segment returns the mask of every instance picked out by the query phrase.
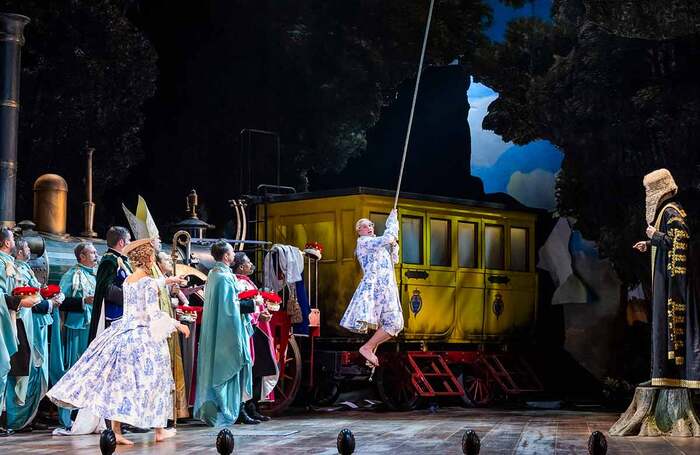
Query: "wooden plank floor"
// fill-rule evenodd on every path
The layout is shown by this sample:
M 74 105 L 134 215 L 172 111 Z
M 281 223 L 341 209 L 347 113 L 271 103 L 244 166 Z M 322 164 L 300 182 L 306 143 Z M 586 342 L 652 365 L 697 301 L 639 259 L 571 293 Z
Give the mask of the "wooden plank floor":
M 355 434 L 357 446 L 355 454 L 388 454 L 411 455 L 434 454 L 460 454 L 462 433 L 468 428 L 475 430 L 483 440 L 481 454 L 586 454 L 588 437 L 592 431 L 599 430 L 607 434 L 609 447 L 608 454 L 652 454 L 675 455 L 700 453 L 700 438 L 673 438 L 609 437 L 606 431 L 619 416 L 609 413 L 537 410 L 517 411 L 453 408 L 442 408 L 435 414 L 426 410 L 402 413 L 356 411 L 302 414 L 282 417 L 257 426 L 234 426 L 236 453 L 281 455 L 302 454 L 336 454 L 336 436 L 341 429 L 348 428 Z M 153 433 L 130 435 L 137 444 L 132 447 L 119 447 L 116 453 L 133 455 L 148 454 L 217 454 L 214 446 L 217 430 L 193 424 L 180 425 L 177 437 L 158 444 L 153 443 Z M 0 439 L 0 454 L 99 454 L 98 436 L 63 437 L 53 436 L 46 432 L 35 432 Z

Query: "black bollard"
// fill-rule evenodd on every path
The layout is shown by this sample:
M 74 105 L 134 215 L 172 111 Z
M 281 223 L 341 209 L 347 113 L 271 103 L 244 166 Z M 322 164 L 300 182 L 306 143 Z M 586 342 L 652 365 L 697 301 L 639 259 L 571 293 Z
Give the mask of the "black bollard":
M 355 438 L 352 432 L 348 429 L 344 429 L 339 432 L 337 439 L 337 449 L 340 455 L 349 455 L 353 453 L 355 449 Z
M 233 435 L 229 429 L 225 428 L 218 433 L 216 441 L 216 448 L 218 453 L 224 455 L 229 455 L 233 453 L 234 449 L 235 441 Z
M 101 453 L 103 455 L 110 455 L 115 452 L 117 443 L 115 433 L 110 429 L 106 429 L 102 431 L 99 444 Z
M 606 455 L 607 451 L 607 441 L 603 433 L 599 431 L 595 431 L 591 433 L 588 442 L 588 450 L 590 455 Z
M 480 451 L 480 439 L 475 431 L 470 429 L 467 429 L 464 434 L 462 440 L 462 450 L 465 455 L 478 455 Z

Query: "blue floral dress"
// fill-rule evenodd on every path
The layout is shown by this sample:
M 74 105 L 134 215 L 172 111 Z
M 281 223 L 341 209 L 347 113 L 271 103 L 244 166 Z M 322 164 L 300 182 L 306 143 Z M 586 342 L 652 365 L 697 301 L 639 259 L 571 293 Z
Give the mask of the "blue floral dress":
M 386 222 L 386 229 L 382 236 L 377 237 L 369 236 L 360 236 L 357 241 L 356 256 L 363 271 L 363 277 L 340 323 L 342 327 L 357 333 L 366 333 L 370 329 L 382 328 L 391 335 L 395 336 L 403 329 L 404 323 L 398 289 L 395 277 L 394 264 L 398 262 L 398 246 L 392 244 L 398 237 L 399 227 L 396 212 L 392 211 Z
M 174 386 L 166 337 L 176 329 L 178 322 L 159 309 L 159 288 L 157 279 L 146 277 L 132 283 L 124 282 L 124 313 L 122 318 L 114 323 L 95 338 L 81 357 L 46 395 L 60 407 L 72 409 L 87 409 L 99 417 L 117 421 L 143 428 L 165 427 L 168 418 L 172 418 L 173 407 L 171 393 Z

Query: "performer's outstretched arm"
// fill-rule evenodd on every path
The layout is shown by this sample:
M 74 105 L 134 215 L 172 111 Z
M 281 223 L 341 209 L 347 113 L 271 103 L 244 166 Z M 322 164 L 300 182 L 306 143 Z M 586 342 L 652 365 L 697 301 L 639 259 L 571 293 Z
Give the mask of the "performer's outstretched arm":
M 396 210 L 392 210 L 386 222 L 386 227 L 384 232 L 381 236 L 373 237 L 364 237 L 363 242 L 370 247 L 379 247 L 385 245 L 390 245 L 396 243 L 398 239 L 399 225 Z

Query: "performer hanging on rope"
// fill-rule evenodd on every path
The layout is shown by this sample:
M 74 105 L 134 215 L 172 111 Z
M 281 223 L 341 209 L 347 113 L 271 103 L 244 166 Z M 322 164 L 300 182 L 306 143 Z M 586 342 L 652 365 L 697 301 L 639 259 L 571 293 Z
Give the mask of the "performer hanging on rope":
M 413 119 L 435 0 L 431 0 L 423 40 L 422 47 L 401 163 L 393 208 L 387 220 L 384 234 L 380 237 L 374 236 L 374 225 L 369 219 L 359 219 L 356 224 L 356 230 L 359 236 L 356 249 L 356 256 L 361 265 L 364 275 L 340 323 L 341 326 L 358 333 L 367 333 L 368 329 L 376 329 L 375 334 L 358 350 L 373 368 L 380 365 L 375 352 L 380 344 L 396 336 L 403 328 L 404 323 L 398 289 L 395 278 L 393 264 L 398 263 L 398 246 L 397 242 L 399 229 L 397 213 L 398 202 Z
M 394 272 L 394 264 L 398 263 L 398 234 L 399 228 L 396 209 L 393 209 L 387 219 L 385 232 L 378 238 L 374 233 L 374 224 L 369 220 L 364 218 L 357 221 L 356 228 L 358 239 L 355 253 L 364 275 L 340 323 L 342 327 L 357 333 L 367 333 L 370 328 L 376 330 L 375 334 L 358 350 L 374 368 L 380 364 L 375 352 L 380 344 L 396 336 L 403 328 L 404 323 L 398 289 Z

